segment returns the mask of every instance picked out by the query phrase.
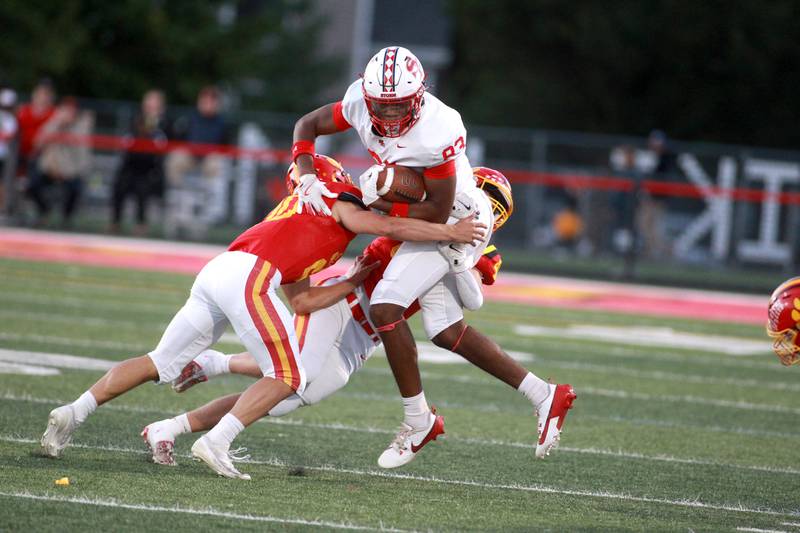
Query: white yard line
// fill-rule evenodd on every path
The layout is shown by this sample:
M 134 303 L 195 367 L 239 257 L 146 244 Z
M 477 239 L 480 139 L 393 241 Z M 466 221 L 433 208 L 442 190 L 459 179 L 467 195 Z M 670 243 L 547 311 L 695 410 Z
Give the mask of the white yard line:
M 15 363 L 27 363 L 61 368 L 106 371 L 119 362 L 117 361 L 61 354 L 14 350 L 4 349 L 0 348 L 0 361 Z
M 15 498 L 84 505 L 151 512 L 162 512 L 182 514 L 207 516 L 237 520 L 319 527 L 349 530 L 394 532 L 405 532 L 410 531 L 396 528 L 373 527 L 346 523 L 315 520 L 308 520 L 300 518 L 284 518 L 261 515 L 241 514 L 215 510 L 211 507 L 205 508 L 194 508 L 178 506 L 170 507 L 157 506 L 146 504 L 125 503 L 114 499 L 88 498 L 57 496 L 45 494 L 34 494 L 27 492 L 0 492 L 0 497 Z
M 29 304 L 60 305 L 77 309 L 118 311 L 123 312 L 166 313 L 170 310 L 177 312 L 182 304 L 164 303 L 144 303 L 138 302 L 128 303 L 122 298 L 116 300 L 104 299 L 88 299 L 76 297 L 56 296 L 45 294 L 37 294 L 25 291 L 4 291 L 2 300 L 7 303 Z
M 748 531 L 752 533 L 790 533 L 782 529 L 763 529 L 756 527 L 737 527 L 735 531 Z
M 163 332 L 168 323 L 160 319 L 143 319 L 139 317 L 134 321 L 118 319 L 109 319 L 102 316 L 89 316 L 85 313 L 72 315 L 68 314 L 20 311 L 15 309 L 0 309 L 0 317 L 4 317 L 35 322 L 39 324 L 49 324 L 53 323 L 83 326 L 112 328 L 116 330 L 141 331 L 145 329 Z
M 612 398 L 629 399 L 648 401 L 687 403 L 751 411 L 778 412 L 800 415 L 800 408 L 795 408 L 779 405 L 755 403 L 739 401 L 712 399 L 688 395 L 677 396 L 673 395 L 656 395 L 618 390 L 604 389 L 589 387 L 580 387 L 579 392 L 586 394 Z
M 46 376 L 59 375 L 60 371 L 56 368 L 17 363 L 11 363 L 0 361 L 0 374 L 30 375 L 31 376 Z
M 719 353 L 734 356 L 770 354 L 771 341 L 767 338 L 760 340 L 748 338 L 701 334 L 678 331 L 667 327 L 619 326 L 580 324 L 573 324 L 560 327 L 552 327 L 517 324 L 512 327 L 514 333 L 522 336 L 567 338 L 621 344 L 627 344 L 645 347 L 649 349 L 656 347 L 675 349 L 687 349 Z
M 365 470 L 327 466 L 292 465 L 279 460 L 270 460 L 264 461 L 251 459 L 242 463 L 282 467 L 301 466 L 308 470 L 384 478 L 426 482 L 439 484 L 476 487 L 481 489 L 518 491 L 617 500 L 683 507 L 696 508 L 733 512 L 791 517 L 800 517 L 800 511 L 783 511 L 760 508 L 750 508 L 740 505 L 707 503 L 694 500 L 674 500 L 618 493 L 555 488 L 542 485 L 501 484 L 487 483 L 469 480 L 456 480 L 384 471 Z M 75 444 L 71 446 L 86 449 L 141 454 L 146 451 L 114 447 L 80 445 Z M 38 443 L 36 440 L 16 437 L 0 436 L 2 441 L 31 444 Z M 180 457 L 188 458 L 189 454 L 179 454 Z
M 558 451 L 568 453 L 590 455 L 645 461 L 696 465 L 792 475 L 800 475 L 800 469 L 788 467 L 777 467 L 729 463 L 693 458 L 683 458 L 663 454 L 650 455 L 620 450 L 610 450 L 591 447 L 587 448 L 560 446 Z M 373 434 L 394 435 L 397 431 L 369 426 L 354 426 L 336 422 L 318 423 L 282 418 L 263 418 L 262 422 L 282 426 Z M 496 439 L 486 439 L 448 435 L 449 441 L 488 446 L 499 446 L 533 450 L 533 443 L 507 441 Z M 121 412 L 150 413 L 165 416 L 174 416 L 176 412 L 142 407 L 109 404 L 102 408 Z M 5 394 L 0 395 L 0 399 L 50 405 L 62 405 L 69 402 L 61 400 L 53 400 Z
M 89 339 L 79 339 L 67 337 L 33 334 L 20 334 L 8 332 L 0 332 L 0 340 L 19 342 L 25 341 L 46 344 L 54 344 L 64 346 L 70 346 L 86 348 L 96 348 L 117 350 L 140 353 L 144 351 L 148 351 L 154 348 L 154 346 L 137 345 L 127 342 L 110 341 Z

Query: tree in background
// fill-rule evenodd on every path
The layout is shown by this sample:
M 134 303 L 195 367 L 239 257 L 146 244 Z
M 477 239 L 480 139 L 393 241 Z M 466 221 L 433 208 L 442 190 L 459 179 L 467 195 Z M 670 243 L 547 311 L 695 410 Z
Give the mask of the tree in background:
M 31 2 L 23 0 L 4 0 L 0 6 L 0 81 L 25 93 L 42 76 L 51 76 L 62 94 L 76 94 L 84 97 L 137 99 L 152 86 L 162 87 L 173 101 L 193 103 L 199 89 L 204 85 L 221 82 L 242 97 L 242 107 L 287 111 L 302 111 L 314 106 L 314 93 L 340 71 L 337 61 L 320 56 L 314 44 L 321 22 L 311 11 L 309 0 L 288 1 L 248 0 L 237 2 L 217 0 L 123 0 L 111 2 L 103 0 L 60 0 L 56 2 Z
M 556 0 L 493 0 L 450 0 L 450 9 L 456 30 L 455 61 L 447 85 L 449 98 L 472 123 L 644 135 L 654 127 L 665 129 L 672 137 L 798 148 L 800 144 L 800 130 L 795 123 L 800 113 L 800 101 L 794 89 L 800 85 L 800 33 L 796 30 L 800 4 L 791 0 L 760 1 L 626 0 L 561 2 Z

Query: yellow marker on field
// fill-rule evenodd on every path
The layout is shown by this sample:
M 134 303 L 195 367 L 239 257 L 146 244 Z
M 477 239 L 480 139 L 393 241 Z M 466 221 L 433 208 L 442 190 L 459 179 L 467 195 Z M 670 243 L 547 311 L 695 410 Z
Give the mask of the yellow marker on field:
M 70 485 L 70 481 L 68 477 L 62 477 L 62 478 L 55 480 L 55 484 L 61 486 L 68 486 Z

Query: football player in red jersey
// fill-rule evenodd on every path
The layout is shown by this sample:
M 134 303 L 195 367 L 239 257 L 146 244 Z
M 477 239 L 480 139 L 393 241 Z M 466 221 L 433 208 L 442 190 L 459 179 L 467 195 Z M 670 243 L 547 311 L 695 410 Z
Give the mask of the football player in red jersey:
M 800 346 L 798 342 L 798 334 L 800 327 L 800 277 L 794 277 L 781 284 L 773 292 L 768 303 L 768 311 L 767 334 L 774 340 L 773 349 L 783 365 L 788 366 L 800 363 Z
M 440 240 L 471 243 L 484 237 L 481 223 L 468 219 L 456 225 L 433 224 L 417 220 L 382 217 L 366 210 L 360 200 L 360 192 L 351 184 L 347 173 L 332 171 L 327 185 L 329 192 L 325 202 L 330 215 L 317 216 L 296 208 L 297 196 L 286 197 L 263 221 L 240 234 L 226 251 L 210 261 L 197 276 L 186 304 L 173 318 L 156 348 L 148 354 L 120 362 L 74 402 L 57 408 L 50 413 L 47 428 L 41 439 L 42 448 L 47 455 L 57 457 L 68 444 L 75 430 L 97 407 L 143 383 L 156 380 L 165 383 L 176 378 L 187 363 L 217 341 L 228 324 L 232 325 L 240 339 L 259 364 L 263 377 L 247 389 L 233 407 L 212 430 L 192 445 L 192 453 L 220 475 L 249 480 L 233 466 L 229 452 L 230 444 L 239 433 L 291 394 L 304 392 L 306 379 L 290 314 L 278 297 L 276 288 L 293 284 L 307 285 L 310 275 L 337 261 L 357 233 L 370 233 L 408 241 Z M 314 162 L 328 168 L 332 163 L 320 155 Z
M 369 272 L 361 287 L 357 287 L 343 300 L 328 307 L 316 305 L 317 299 L 311 295 L 296 309 L 295 325 L 302 349 L 303 364 L 308 373 L 309 386 L 302 395 L 294 395 L 281 402 L 270 412 L 270 416 L 282 416 L 302 406 L 317 403 L 346 385 L 350 376 L 360 368 L 381 342 L 369 318 L 369 302 L 373 292 L 400 243 L 381 237 L 366 247 L 355 263 L 380 263 L 379 267 Z M 462 307 L 474 310 L 481 307 L 483 300 L 479 283 L 493 285 L 502 260 L 494 246 L 489 246 L 473 269 L 460 269 L 445 280 L 445 306 L 430 310 L 424 321 L 426 332 L 436 345 L 462 355 L 465 359 L 519 391 L 541 412 L 536 457 L 544 457 L 556 444 L 569 406 L 552 399 L 564 393 L 552 394 L 549 402 L 539 402 L 528 386 L 530 382 L 527 370 L 507 355 L 497 344 L 463 322 Z M 215 424 L 238 398 L 238 394 L 232 394 L 187 413 L 149 424 L 142 433 L 156 463 L 174 464 L 172 452 L 176 436 L 189 432 L 205 431 Z M 186 366 L 172 387 L 179 393 L 215 375 L 230 373 L 259 377 L 258 365 L 249 353 L 227 355 L 208 349 Z M 497 171 L 483 167 L 473 169 L 478 185 L 491 200 L 496 230 L 503 225 L 513 210 L 513 200 L 507 180 Z M 398 439 L 390 447 L 389 456 L 395 459 L 389 467 L 400 466 L 410 461 L 423 446 L 443 431 L 443 422 L 434 427 L 428 438 L 410 445 Z M 415 301 L 405 312 L 408 319 L 421 308 Z M 322 284 L 336 283 L 337 279 L 332 278 Z

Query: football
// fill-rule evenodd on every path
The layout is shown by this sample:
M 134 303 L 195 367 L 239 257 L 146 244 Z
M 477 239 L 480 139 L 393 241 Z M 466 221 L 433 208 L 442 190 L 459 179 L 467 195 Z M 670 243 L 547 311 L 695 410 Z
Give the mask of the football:
M 414 203 L 421 201 L 425 198 L 425 188 L 424 179 L 421 173 L 411 168 L 397 165 L 387 165 L 378 175 L 377 184 L 377 191 L 380 197 L 390 202 Z

